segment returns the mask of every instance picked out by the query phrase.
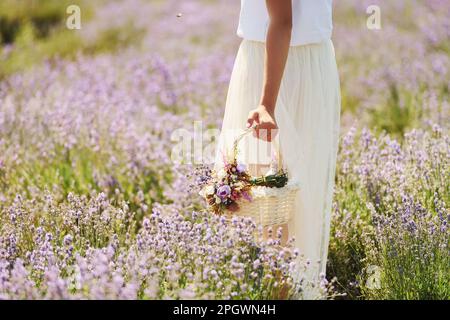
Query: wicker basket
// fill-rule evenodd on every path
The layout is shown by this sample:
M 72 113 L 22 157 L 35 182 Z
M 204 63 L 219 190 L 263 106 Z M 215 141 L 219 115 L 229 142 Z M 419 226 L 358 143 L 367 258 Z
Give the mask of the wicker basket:
M 233 216 L 238 216 L 251 217 L 256 223 L 265 227 L 288 223 L 292 218 L 295 200 L 299 187 L 297 184 L 293 184 L 288 182 L 287 185 L 281 188 L 273 188 L 261 186 L 254 186 L 251 188 L 252 196 L 252 201 L 243 200 L 239 201 L 239 210 L 236 212 L 230 212 L 225 214 L 230 218 Z M 239 141 L 246 135 L 254 130 L 254 128 L 249 128 L 236 138 L 234 142 L 233 150 L 235 159 L 237 156 Z M 278 148 L 277 154 L 278 168 L 282 168 L 282 158 Z

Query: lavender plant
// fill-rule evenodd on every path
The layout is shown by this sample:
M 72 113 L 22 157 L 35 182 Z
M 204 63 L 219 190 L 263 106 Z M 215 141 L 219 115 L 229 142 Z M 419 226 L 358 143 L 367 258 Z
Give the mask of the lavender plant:
M 333 237 L 330 248 L 330 271 L 347 287 L 348 293 L 354 297 L 364 293 L 364 297 L 398 299 L 448 299 L 449 232 L 447 227 L 450 217 L 448 212 L 449 194 L 449 185 L 448 181 L 450 156 L 449 137 L 438 125 L 429 131 L 415 130 L 407 134 L 403 146 L 386 135 L 377 138 L 365 129 L 356 141 L 355 131 L 351 130 L 344 138 L 341 147 L 335 205 L 335 222 L 333 226 Z
M 98 194 L 90 200 L 70 195 L 66 203 L 59 204 L 49 195 L 42 199 L 25 200 L 18 197 L 12 205 L 2 210 L 1 218 L 2 232 L 0 238 L 0 296 L 5 299 L 201 299 L 257 299 L 301 297 L 307 286 L 306 282 L 294 283 L 292 275 L 299 252 L 290 247 L 279 247 L 281 235 L 263 241 L 262 233 L 250 219 L 235 219 L 229 223 L 224 217 L 212 216 L 205 212 L 184 212 L 177 206 L 155 206 L 151 215 L 142 220 L 142 229 L 134 229 L 134 216 L 125 203 L 120 207 L 111 203 L 104 194 Z M 322 284 L 320 293 L 326 295 L 329 286 Z

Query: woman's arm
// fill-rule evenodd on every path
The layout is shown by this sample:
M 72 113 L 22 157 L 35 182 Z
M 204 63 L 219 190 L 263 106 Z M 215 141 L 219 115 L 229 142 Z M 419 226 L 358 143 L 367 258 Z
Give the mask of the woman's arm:
M 260 106 L 250 112 L 247 121 L 247 126 L 257 125 L 256 135 L 259 138 L 270 141 L 272 137 L 271 130 L 277 129 L 274 113 L 277 99 L 283 75 L 288 55 L 290 45 L 292 26 L 292 4 L 291 0 L 266 0 L 267 7 L 270 20 L 267 36 L 266 43 L 263 90 L 260 102 Z M 261 129 L 264 131 L 260 134 Z

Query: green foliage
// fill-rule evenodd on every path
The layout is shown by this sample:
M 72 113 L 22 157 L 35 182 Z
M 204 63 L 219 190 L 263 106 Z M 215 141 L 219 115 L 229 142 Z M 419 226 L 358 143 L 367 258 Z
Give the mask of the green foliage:
M 406 234 L 402 234 L 404 243 L 404 247 L 400 247 L 393 244 L 385 243 L 380 249 L 378 263 L 382 271 L 380 274 L 380 288 L 373 290 L 365 289 L 364 291 L 366 298 L 396 300 L 400 299 L 415 300 L 437 300 L 441 299 L 446 300 L 450 299 L 450 275 L 448 271 L 450 260 L 448 253 L 448 247 L 444 246 L 439 246 L 443 241 L 434 237 L 430 237 L 427 235 L 421 235 L 417 237 Z M 425 246 L 429 251 L 422 250 Z
M 83 0 L 70 1 L 68 0 L 44 0 L 40 1 L 32 0 L 3 0 L 0 4 L 0 41 L 4 44 L 14 44 L 24 28 L 32 28 L 35 34 L 36 38 L 45 38 L 49 36 L 54 29 L 59 27 L 64 24 L 66 13 L 66 7 L 71 4 L 81 5 Z
M 449 182 L 441 178 L 449 175 L 447 138 L 437 127 L 433 132 L 414 131 L 405 135 L 402 145 L 381 134 L 378 138 L 364 131 L 354 142 L 352 132 L 343 140 L 338 167 L 333 220 L 329 250 L 328 277 L 338 277 L 339 289 L 347 294 L 347 298 L 356 299 L 450 299 L 450 282 L 448 246 L 448 230 Z
M 0 2 L 0 45 L 9 46 L 10 50 L 0 62 L 0 78 L 4 77 L 15 72 L 26 69 L 43 61 L 57 57 L 72 58 L 80 53 L 91 54 L 113 51 L 139 42 L 143 34 L 142 30 L 138 30 L 130 23 L 107 29 L 98 33 L 94 39 L 88 40 L 82 37 L 82 30 L 69 30 L 66 26 L 66 9 L 68 5 L 79 5 L 81 9 L 82 26 L 94 17 L 93 3 L 85 0 L 70 1 L 66 0 L 46 0 L 40 1 L 10 0 Z
M 93 192 L 107 192 L 108 196 L 118 202 L 123 201 L 127 202 L 132 210 L 140 209 L 140 204 L 145 202 L 148 206 L 155 202 L 165 203 L 162 184 L 169 183 L 171 179 L 169 167 L 156 171 L 152 168 L 144 169 L 145 174 L 132 176 L 126 171 L 124 163 L 120 164 L 120 152 L 115 154 L 119 162 L 117 166 L 108 166 L 108 155 L 85 146 L 80 145 L 71 149 L 67 149 L 61 146 L 55 148 L 55 153 L 51 158 L 43 159 L 36 159 L 24 162 L 14 167 L 9 168 L 8 173 L 0 170 L 0 186 L 5 186 L 4 190 L 20 193 L 27 197 L 32 197 L 33 190 L 51 190 L 54 198 L 58 201 L 62 201 L 71 193 L 75 194 L 88 195 Z M 109 181 L 102 181 L 97 178 L 101 176 L 109 176 Z

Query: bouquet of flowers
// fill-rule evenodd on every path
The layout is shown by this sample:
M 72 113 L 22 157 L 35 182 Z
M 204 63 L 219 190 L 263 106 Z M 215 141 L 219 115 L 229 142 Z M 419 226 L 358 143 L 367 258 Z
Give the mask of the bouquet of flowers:
M 212 178 L 209 184 L 203 187 L 200 194 L 206 201 L 211 210 L 216 214 L 223 214 L 225 210 L 234 212 L 239 210 L 239 201 L 243 200 L 248 201 L 252 201 L 252 194 L 251 190 L 253 186 L 258 186 L 282 188 L 286 185 L 288 180 L 287 175 L 283 170 L 279 171 L 275 174 L 268 175 L 254 178 L 248 172 L 245 165 L 234 160 L 231 162 L 225 163 L 224 167 L 217 172 L 213 172 Z

